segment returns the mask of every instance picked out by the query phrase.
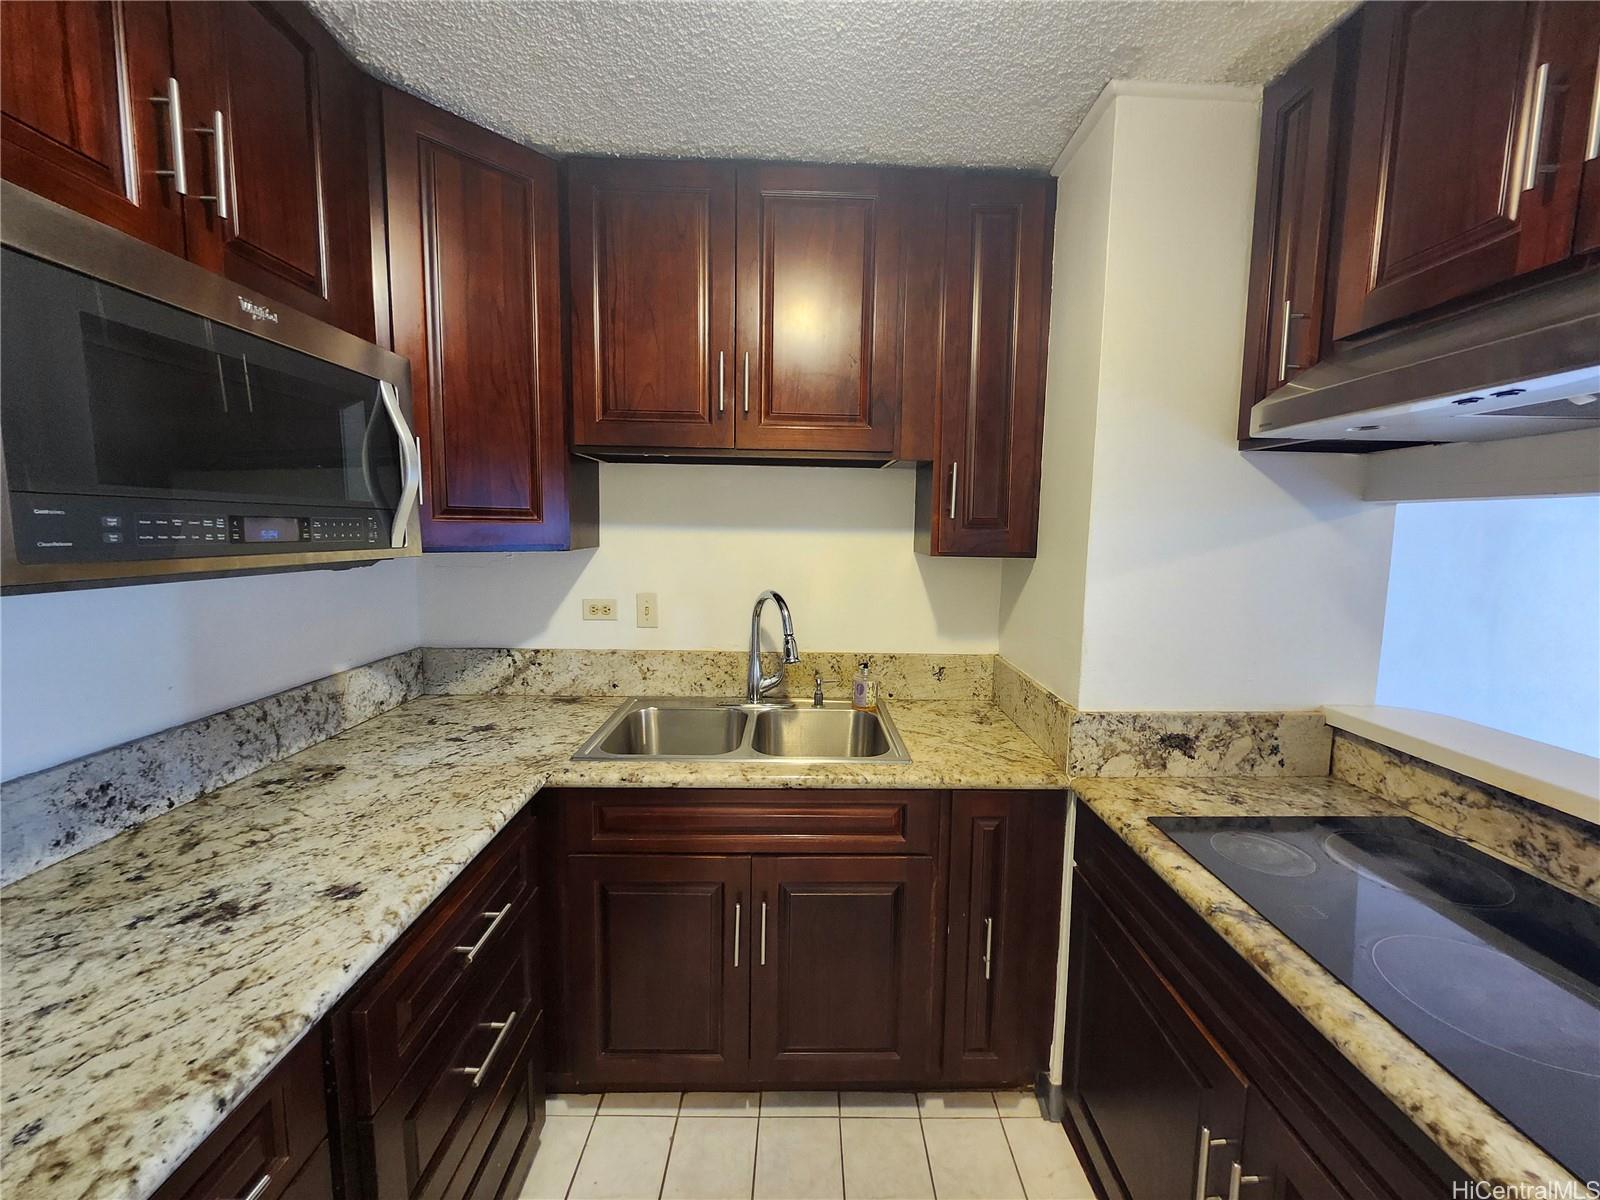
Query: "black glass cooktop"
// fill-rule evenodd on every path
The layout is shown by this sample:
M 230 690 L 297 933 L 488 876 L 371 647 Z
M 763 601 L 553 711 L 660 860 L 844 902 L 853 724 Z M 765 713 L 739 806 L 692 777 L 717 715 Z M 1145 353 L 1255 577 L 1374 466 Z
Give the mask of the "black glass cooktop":
M 1154 823 L 1281 931 L 1583 1181 L 1600 1180 L 1600 908 L 1407 818 L 1178 818 L 1153 818 Z

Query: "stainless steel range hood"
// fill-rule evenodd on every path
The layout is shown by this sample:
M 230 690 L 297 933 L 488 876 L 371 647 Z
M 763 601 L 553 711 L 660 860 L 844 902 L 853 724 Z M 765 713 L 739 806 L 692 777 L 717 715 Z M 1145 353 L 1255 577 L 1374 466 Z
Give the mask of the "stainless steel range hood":
M 1600 277 L 1592 270 L 1419 327 L 1345 346 L 1267 396 L 1252 410 L 1251 431 L 1254 436 L 1308 441 L 1477 442 L 1600 427 Z

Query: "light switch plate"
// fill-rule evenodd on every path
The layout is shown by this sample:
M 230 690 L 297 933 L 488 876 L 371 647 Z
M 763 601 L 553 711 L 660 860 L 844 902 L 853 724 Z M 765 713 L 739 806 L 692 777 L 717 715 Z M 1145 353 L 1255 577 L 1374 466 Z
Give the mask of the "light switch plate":
M 584 599 L 583 604 L 582 616 L 584 621 L 605 620 L 613 621 L 617 619 L 617 608 L 615 599 Z
M 659 613 L 657 597 L 656 593 L 637 593 L 636 598 L 636 628 L 657 628 L 659 623 Z

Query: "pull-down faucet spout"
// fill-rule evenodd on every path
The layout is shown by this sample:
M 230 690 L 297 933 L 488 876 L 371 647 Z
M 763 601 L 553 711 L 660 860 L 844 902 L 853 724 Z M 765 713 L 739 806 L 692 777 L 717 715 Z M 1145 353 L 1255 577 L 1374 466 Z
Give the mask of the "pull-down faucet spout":
M 781 595 L 770 589 L 757 596 L 751 618 L 746 700 L 750 704 L 758 703 L 764 695 L 778 685 L 783 677 L 782 671 L 770 676 L 762 675 L 760 656 L 761 615 L 767 599 L 774 601 L 779 612 L 783 634 L 783 664 L 794 664 L 800 660 L 789 608 Z

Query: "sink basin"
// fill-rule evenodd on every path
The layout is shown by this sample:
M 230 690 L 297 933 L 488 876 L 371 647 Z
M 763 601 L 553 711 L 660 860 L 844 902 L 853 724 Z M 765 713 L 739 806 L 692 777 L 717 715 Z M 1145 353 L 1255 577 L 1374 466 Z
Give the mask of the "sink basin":
M 666 757 L 711 757 L 729 754 L 742 744 L 748 714 L 737 708 L 675 707 L 651 705 L 632 709 L 599 741 L 598 748 L 611 755 Z
M 821 708 L 802 707 L 761 712 L 755 718 L 751 746 L 759 754 L 776 757 L 815 759 L 862 759 L 882 757 L 893 749 L 883 723 L 875 713 L 859 711 L 849 708 Z
M 573 757 L 578 760 L 681 760 L 775 762 L 842 762 L 907 763 L 911 760 L 886 709 L 875 713 L 857 712 L 847 701 L 829 701 L 819 708 L 810 704 L 768 703 L 749 705 L 733 699 L 694 698 L 644 698 L 625 701 Z

